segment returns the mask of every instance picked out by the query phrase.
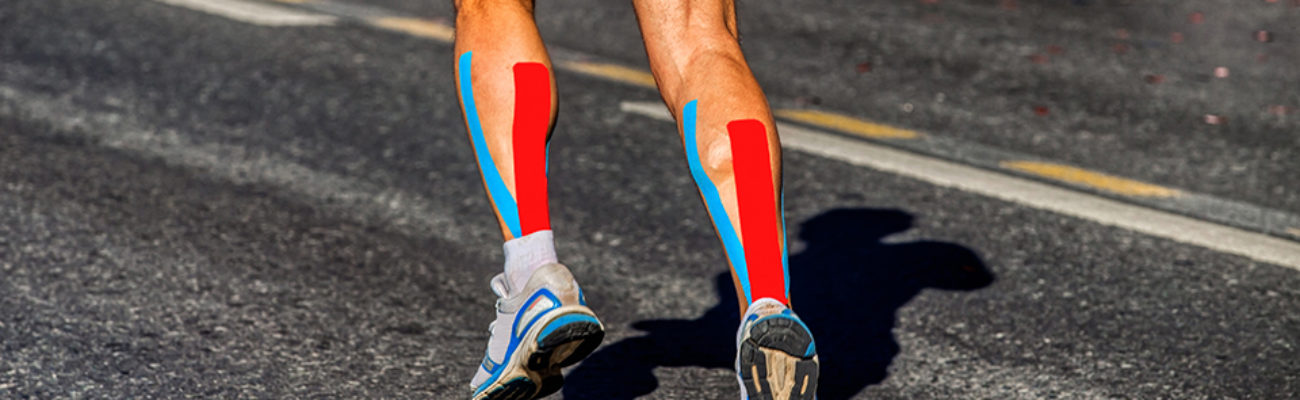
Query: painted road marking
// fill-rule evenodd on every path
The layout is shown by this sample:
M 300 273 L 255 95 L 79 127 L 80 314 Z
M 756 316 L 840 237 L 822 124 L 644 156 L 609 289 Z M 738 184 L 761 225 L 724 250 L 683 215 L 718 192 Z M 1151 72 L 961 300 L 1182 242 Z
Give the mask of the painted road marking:
M 449 43 L 453 41 L 455 32 L 454 27 L 434 21 L 414 18 L 394 17 L 381 17 L 367 20 L 370 24 L 384 29 L 406 33 L 415 36 L 433 39 L 443 42 Z
M 558 64 L 559 68 L 569 71 L 576 72 L 586 75 L 595 76 L 637 86 L 654 89 L 657 88 L 653 75 L 645 71 L 614 64 L 580 61 L 565 61 Z
M 1053 163 L 1033 161 L 1004 161 L 999 164 L 1005 168 L 1016 170 L 1034 175 L 1128 196 L 1151 197 L 1171 197 L 1181 195 L 1178 190 L 1147 183 L 1095 172 L 1074 167 Z
M 295 9 L 242 0 L 154 0 L 163 3 L 186 8 L 249 23 L 266 26 L 307 26 L 332 25 L 336 23 L 338 19 L 332 16 Z
M 1070 190 L 1032 180 L 977 168 L 941 159 L 847 138 L 795 125 L 778 123 L 783 146 L 791 149 L 961 190 L 1151 235 L 1170 239 L 1248 258 L 1300 270 L 1300 244 L 1279 238 Z M 659 102 L 622 102 L 622 110 L 668 121 L 674 121 L 667 109 Z
M 922 136 L 920 133 L 877 123 L 853 117 L 815 110 L 803 110 L 786 109 L 774 111 L 777 116 L 797 122 L 803 123 L 874 139 L 914 139 Z

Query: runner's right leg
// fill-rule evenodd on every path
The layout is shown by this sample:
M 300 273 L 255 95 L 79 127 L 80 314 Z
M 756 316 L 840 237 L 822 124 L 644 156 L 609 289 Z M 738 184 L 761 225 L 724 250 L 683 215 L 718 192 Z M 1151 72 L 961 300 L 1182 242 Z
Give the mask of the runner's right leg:
M 531 399 L 555 392 L 562 383 L 560 368 L 578 362 L 596 348 L 603 337 L 603 327 L 586 304 L 581 290 L 566 267 L 557 263 L 549 221 L 546 172 L 547 143 L 554 117 L 556 100 L 550 62 L 534 22 L 532 0 L 457 0 L 456 71 L 462 110 L 483 181 L 504 236 L 505 272 L 494 277 L 491 287 L 499 297 L 496 320 L 492 323 L 487 353 L 471 381 L 472 399 Z
M 737 335 L 736 371 L 743 399 L 813 399 L 817 389 L 818 359 L 810 330 L 789 308 L 784 225 L 781 200 L 781 151 L 776 128 L 765 98 L 741 51 L 733 0 L 633 0 L 654 77 L 665 102 L 678 121 L 690 169 L 728 257 L 743 316 Z

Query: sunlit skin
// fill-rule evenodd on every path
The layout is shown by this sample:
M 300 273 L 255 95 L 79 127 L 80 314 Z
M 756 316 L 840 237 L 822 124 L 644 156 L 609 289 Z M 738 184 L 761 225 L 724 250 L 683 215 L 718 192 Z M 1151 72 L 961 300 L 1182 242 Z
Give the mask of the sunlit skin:
M 739 228 L 741 215 L 738 209 L 731 145 L 726 124 L 739 120 L 758 120 L 766 130 L 766 140 L 777 207 L 781 186 L 781 150 L 769 106 L 743 55 L 739 44 L 734 1 L 730 0 L 633 0 L 652 72 L 664 102 L 678 119 L 678 132 L 682 133 L 681 111 L 688 102 L 698 99 L 697 138 L 701 165 L 715 186 L 732 226 Z M 523 62 L 540 62 L 553 72 L 550 60 L 534 21 L 532 0 L 457 0 L 455 51 L 457 56 L 473 51 L 472 76 L 476 106 L 489 150 L 507 188 L 516 191 L 511 134 L 512 112 L 515 107 L 513 65 Z M 498 221 L 506 241 L 514 237 L 498 213 Z M 554 78 L 552 73 L 551 125 L 555 117 Z M 740 285 L 736 285 L 743 313 L 747 303 Z M 779 218 L 780 210 L 772 208 L 771 212 Z M 784 237 L 772 242 L 783 245 Z

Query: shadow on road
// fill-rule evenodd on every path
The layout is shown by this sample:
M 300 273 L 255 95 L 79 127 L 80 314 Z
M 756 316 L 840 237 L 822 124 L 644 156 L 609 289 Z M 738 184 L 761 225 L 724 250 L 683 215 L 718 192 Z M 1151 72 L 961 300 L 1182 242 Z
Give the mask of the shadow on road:
M 790 257 L 791 293 L 795 309 L 813 330 L 821 363 L 819 398 L 825 400 L 847 399 L 886 377 L 886 369 L 900 349 L 892 334 L 897 310 L 923 289 L 973 290 L 988 286 L 994 279 L 975 252 L 958 244 L 929 241 L 882 243 L 884 237 L 911 229 L 913 216 L 898 210 L 866 209 L 834 209 L 802 223 L 798 238 L 808 245 L 804 251 Z M 732 370 L 735 348 L 734 337 L 739 317 L 730 275 L 724 273 L 715 278 L 719 303 L 696 320 L 646 320 L 631 325 L 646 334 L 605 345 L 567 375 L 564 391 L 565 399 L 633 399 L 653 392 L 659 385 L 652 371 L 658 367 L 697 366 Z

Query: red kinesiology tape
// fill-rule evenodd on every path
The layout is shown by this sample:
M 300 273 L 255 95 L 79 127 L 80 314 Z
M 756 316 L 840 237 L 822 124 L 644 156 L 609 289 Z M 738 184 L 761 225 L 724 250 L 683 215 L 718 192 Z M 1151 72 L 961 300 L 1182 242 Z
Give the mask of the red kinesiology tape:
M 516 196 L 520 221 L 521 234 L 526 235 L 542 230 L 550 230 L 548 204 L 546 168 L 547 159 L 546 148 L 551 112 L 551 88 L 549 71 L 544 64 L 530 62 L 514 64 L 513 70 L 515 81 L 515 109 L 512 130 Z
M 730 121 L 727 125 L 733 159 L 740 228 L 752 299 L 769 297 L 785 303 L 786 299 L 779 219 L 780 211 L 777 205 L 777 199 L 766 129 L 763 123 L 755 119 Z

